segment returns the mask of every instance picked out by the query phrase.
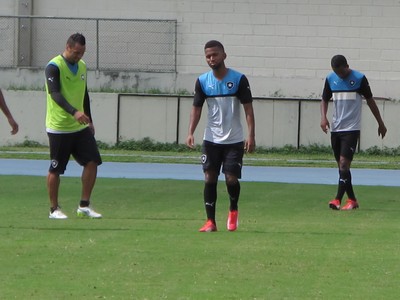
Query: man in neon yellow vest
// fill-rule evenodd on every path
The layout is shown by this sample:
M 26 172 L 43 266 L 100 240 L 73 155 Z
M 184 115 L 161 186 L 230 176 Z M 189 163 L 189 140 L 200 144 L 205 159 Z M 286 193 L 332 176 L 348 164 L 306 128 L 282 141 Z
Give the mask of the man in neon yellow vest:
M 64 173 L 71 154 L 79 164 L 83 166 L 82 179 L 82 190 L 81 199 L 77 212 L 78 216 L 101 219 L 102 215 L 94 211 L 90 206 L 90 198 L 97 176 L 97 168 L 102 162 L 94 136 L 94 128 L 91 116 L 89 95 L 87 90 L 86 71 L 86 65 L 81 59 L 85 51 L 85 37 L 81 34 L 77 33 L 70 36 L 66 43 L 66 47 L 62 55 L 58 55 L 49 62 L 45 69 L 47 100 L 46 129 L 49 138 L 50 154 L 51 162 L 47 178 L 47 185 L 50 202 L 50 208 L 49 219 L 66 219 L 67 217 L 60 209 L 58 201 L 58 194 L 60 183 L 60 175 Z

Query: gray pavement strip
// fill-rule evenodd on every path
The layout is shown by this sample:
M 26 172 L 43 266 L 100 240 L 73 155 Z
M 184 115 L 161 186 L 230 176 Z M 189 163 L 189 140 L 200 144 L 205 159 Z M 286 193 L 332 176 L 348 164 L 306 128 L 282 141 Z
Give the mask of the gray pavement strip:
M 112 162 L 105 162 L 98 168 L 98 177 L 109 178 L 155 179 L 198 180 L 203 180 L 203 172 L 200 164 L 175 164 L 153 163 L 134 163 Z M 338 171 L 334 168 L 283 167 L 267 167 L 245 166 L 243 168 L 242 181 L 257 182 L 271 182 L 292 183 L 315 184 L 337 184 L 338 178 Z M 352 173 L 353 183 L 357 185 L 380 186 L 400 186 L 400 170 L 360 169 L 353 168 Z M 46 176 L 50 162 L 46 160 L 12 159 L 0 159 L 0 175 L 19 175 Z M 83 168 L 74 161 L 70 161 L 64 176 L 71 177 L 80 177 Z M 222 174 L 219 180 L 223 180 Z

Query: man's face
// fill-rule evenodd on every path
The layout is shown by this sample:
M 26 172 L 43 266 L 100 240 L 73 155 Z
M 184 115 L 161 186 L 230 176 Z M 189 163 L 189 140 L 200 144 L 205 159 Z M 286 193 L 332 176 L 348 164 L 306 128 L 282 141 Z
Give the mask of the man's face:
M 332 68 L 335 73 L 341 78 L 343 79 L 347 77 L 349 75 L 350 71 L 350 69 L 348 65 L 344 66 L 341 66 L 336 68 Z
M 216 70 L 220 68 L 220 67 L 224 65 L 224 61 L 226 57 L 226 53 L 219 47 L 213 47 L 209 48 L 205 48 L 205 54 L 206 60 L 211 69 Z
M 77 63 L 83 56 L 85 52 L 86 47 L 85 46 L 78 43 L 75 43 L 74 47 L 67 44 L 65 53 L 66 55 L 66 60 L 71 63 Z

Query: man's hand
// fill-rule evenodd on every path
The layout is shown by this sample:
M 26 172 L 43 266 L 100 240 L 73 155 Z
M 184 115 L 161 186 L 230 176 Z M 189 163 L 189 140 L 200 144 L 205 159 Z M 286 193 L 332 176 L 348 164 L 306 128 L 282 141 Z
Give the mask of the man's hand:
M 194 136 L 191 134 L 189 134 L 186 140 L 186 144 L 189 148 L 194 149 Z
M 385 136 L 387 132 L 387 129 L 384 124 L 381 124 L 378 128 L 378 136 L 381 136 L 382 138 L 382 140 Z
M 245 146 L 244 148 L 247 153 L 251 153 L 254 152 L 256 144 L 255 145 L 255 141 L 254 137 L 249 137 L 245 142 Z
M 89 117 L 82 112 L 80 111 L 76 111 L 74 115 L 75 120 L 79 122 L 80 124 L 85 125 L 90 123 L 90 121 Z
M 328 118 L 325 118 L 321 119 L 321 121 L 320 126 L 323 132 L 328 133 L 329 128 L 330 130 L 330 125 L 328 120 L 326 119 Z
M 12 129 L 11 132 L 12 135 L 14 135 L 18 132 L 19 128 L 19 126 L 16 122 L 11 116 L 9 119 L 8 117 L 8 121 Z

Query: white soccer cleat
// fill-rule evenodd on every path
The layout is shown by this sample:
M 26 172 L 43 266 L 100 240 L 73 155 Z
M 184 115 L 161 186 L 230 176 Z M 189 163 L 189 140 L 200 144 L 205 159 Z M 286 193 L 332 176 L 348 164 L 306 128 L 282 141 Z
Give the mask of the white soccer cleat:
M 65 219 L 69 218 L 59 209 L 57 209 L 52 212 L 52 214 L 50 211 L 49 218 L 50 219 Z
M 102 218 L 102 215 L 96 212 L 92 209 L 89 207 L 78 207 L 77 212 L 77 216 L 80 217 L 96 218 Z

